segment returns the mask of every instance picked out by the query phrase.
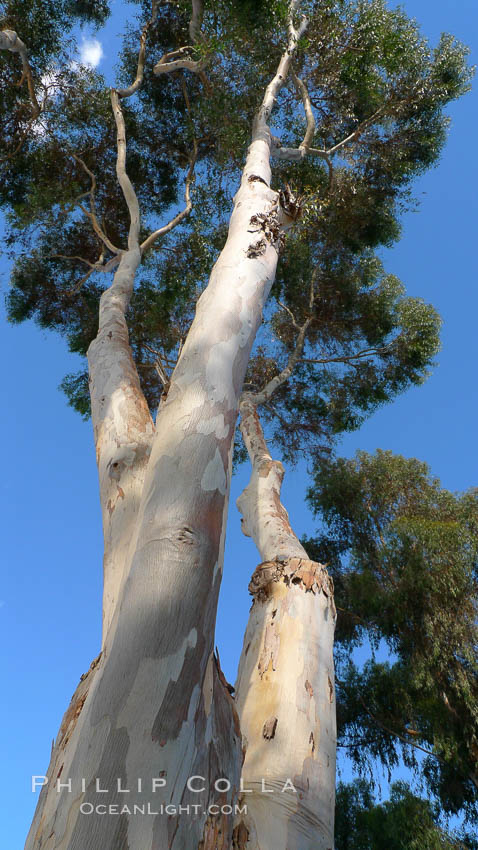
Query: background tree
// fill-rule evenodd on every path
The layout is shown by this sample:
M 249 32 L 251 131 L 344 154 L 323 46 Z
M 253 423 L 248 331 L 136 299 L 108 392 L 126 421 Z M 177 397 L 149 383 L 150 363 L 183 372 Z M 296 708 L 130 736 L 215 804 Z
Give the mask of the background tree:
M 464 850 L 474 850 L 477 841 L 470 835 L 463 833 L 459 835 L 446 832 L 439 826 L 438 809 L 429 802 L 412 794 L 405 782 L 399 782 L 392 784 L 390 799 L 381 805 L 375 802 L 371 786 L 363 779 L 348 785 L 340 783 L 337 789 L 337 813 L 335 837 L 336 850 L 396 850 Z
M 461 813 L 476 825 L 478 793 L 476 768 L 478 749 L 478 634 L 477 629 L 478 551 L 477 546 L 478 490 L 456 495 L 442 488 L 425 463 L 378 450 L 374 456 L 359 451 L 355 459 L 326 462 L 317 467 L 315 485 L 308 497 L 324 523 L 323 533 L 314 541 L 306 541 L 307 550 L 327 563 L 334 580 L 338 616 L 336 642 L 339 742 L 362 772 L 377 758 L 390 772 L 401 760 L 426 782 L 427 790 L 447 815 Z M 360 647 L 372 654 L 365 660 L 354 651 Z M 381 660 L 386 647 L 389 659 Z
M 289 13 L 308 11 L 310 19 L 289 19 L 287 51 L 283 52 L 288 10 L 280 3 L 264 4 L 253 26 L 245 11 L 226 4 L 209 10 L 194 2 L 190 21 L 189 5 L 147 9 L 135 79 L 130 86 L 131 46 L 124 53 L 124 88 L 112 92 L 113 121 L 100 79 L 67 61 L 52 70 L 52 54 L 30 51 L 22 82 L 37 78 L 47 93 L 40 104 L 30 85 L 18 86 L 6 129 L 5 184 L 15 188 L 5 199 L 17 250 L 10 310 L 13 320 L 30 316 L 67 334 L 74 351 L 89 352 L 92 411 L 97 446 L 105 537 L 104 639 L 106 650 L 80 685 L 53 755 L 50 775 L 73 767 L 86 770 L 86 739 L 99 735 L 96 757 L 109 771 L 151 767 L 134 734 L 149 728 L 174 776 L 185 757 L 183 736 L 195 715 L 195 751 L 185 756 L 193 771 L 225 771 L 238 784 L 239 753 L 233 708 L 211 653 L 229 476 L 227 459 L 247 360 L 286 232 L 294 230 L 288 245 L 289 268 L 301 266 L 302 279 L 284 283 L 271 302 L 247 378 L 249 414 L 268 404 L 271 424 L 278 418 L 301 448 L 304 435 L 327 435 L 358 424 L 361 416 L 423 376 L 436 348 L 437 319 L 429 307 L 403 298 L 396 281 L 384 277 L 370 251 L 398 236 L 397 216 L 411 178 L 435 159 L 444 140 L 443 105 L 468 87 L 463 48 L 446 37 L 433 55 L 401 12 L 389 12 L 382 3 L 290 5 Z M 60 805 L 45 792 L 31 836 L 52 830 L 65 840 L 91 842 L 90 827 L 105 845 L 118 840 L 104 820 L 92 827 L 69 816 L 71 801 L 64 795 Z M 196 300 L 206 281 L 208 263 L 219 245 L 230 188 L 239 168 L 254 114 L 253 137 L 226 242 L 203 298 Z M 317 782 L 308 801 L 328 813 L 323 832 L 319 817 L 305 841 L 330 843 L 331 796 L 323 802 Z M 231 822 L 194 824 L 198 842 L 229 841 Z M 270 112 L 289 72 L 294 89 L 281 98 L 277 123 L 288 136 L 286 145 L 269 133 Z M 180 176 L 186 184 L 185 208 L 160 226 L 157 217 L 175 202 L 173 179 Z M 173 271 L 186 243 L 199 261 L 182 286 Z M 86 413 L 83 375 L 64 384 L 75 404 Z M 154 658 L 162 659 L 160 689 L 144 701 Z M 152 65 L 159 82 L 144 70 L 148 37 L 161 58 Z M 191 183 L 195 169 L 201 217 L 191 216 Z M 185 827 L 176 817 L 167 838 L 180 846 Z M 339 316 L 338 332 L 323 327 L 325 306 Z M 119 828 L 134 842 L 141 828 L 124 817 Z M 18 38 L 6 31 L 3 46 L 17 59 Z M 306 589 L 309 575 L 321 575 L 306 557 L 309 573 L 293 573 Z M 188 562 L 196 568 L 198 586 L 184 585 Z M 307 116 L 305 136 L 297 120 L 297 94 Z M 113 286 L 103 291 L 103 274 L 117 268 Z M 270 154 L 281 162 L 270 188 Z M 214 749 L 205 750 L 204 729 L 213 729 Z M 147 409 L 163 398 L 155 426 Z M 168 712 L 173 702 L 182 708 L 172 727 Z M 281 389 L 293 374 L 293 393 L 281 397 Z M 145 275 L 131 297 L 141 259 Z M 251 693 L 241 688 L 237 705 L 246 706 Z M 286 570 L 272 580 L 285 585 L 292 574 Z M 252 827 L 265 831 L 259 820 L 245 828 L 250 845 Z M 221 360 L 217 354 L 228 338 L 232 347 Z M 238 307 L 243 286 L 249 315 Z M 98 335 L 94 317 L 102 290 Z M 290 550 L 281 550 L 283 564 L 291 566 Z M 107 731 L 98 726 L 102 715 L 111 718 Z M 163 139 L 165 158 L 158 156 L 157 136 Z M 154 261 L 146 253 L 162 239 Z M 116 174 L 110 155 L 117 138 Z M 146 716 L 149 704 L 156 704 L 155 720 Z M 129 742 L 117 739 L 122 728 L 128 729 Z M 268 613 L 259 594 L 255 610 Z M 224 104 L 235 118 L 224 123 Z M 125 130 L 132 154 L 126 161 Z M 169 458 L 180 463 L 173 476 Z M 199 617 L 192 610 L 204 598 Z M 164 611 L 160 633 L 154 624 Z M 140 206 L 148 205 L 140 225 Z

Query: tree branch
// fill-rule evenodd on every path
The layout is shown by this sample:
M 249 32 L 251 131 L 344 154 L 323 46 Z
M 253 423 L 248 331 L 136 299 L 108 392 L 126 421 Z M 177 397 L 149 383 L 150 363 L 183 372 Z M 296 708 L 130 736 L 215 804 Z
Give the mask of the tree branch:
M 278 301 L 279 306 L 285 311 L 288 313 L 291 318 L 293 326 L 296 330 L 300 331 L 300 326 L 297 322 L 295 317 L 293 313 L 287 305 L 280 301 Z
M 268 129 L 268 122 L 278 94 L 285 83 L 288 75 L 293 57 L 296 51 L 297 45 L 299 40 L 306 31 L 308 24 L 308 20 L 304 15 L 297 30 L 293 23 L 293 16 L 300 4 L 300 0 L 291 0 L 289 7 L 289 26 L 288 24 L 289 37 L 287 49 L 283 55 L 280 62 L 275 75 L 267 87 L 264 96 L 263 100 L 255 121 L 255 133 Z M 271 142 L 274 140 L 271 136 Z
M 327 150 L 326 155 L 331 156 L 348 143 L 357 139 L 365 129 L 366 129 L 385 111 L 385 105 L 382 105 L 372 116 L 360 123 L 356 129 L 343 140 Z
M 158 0 L 152 0 L 152 5 L 151 18 L 144 26 L 140 38 L 140 44 L 136 77 L 133 83 L 128 87 L 124 89 L 118 89 L 117 93 L 120 98 L 130 97 L 139 89 L 142 84 L 144 76 L 144 67 L 146 55 L 146 42 L 149 29 L 156 22 L 158 7 Z
M 103 262 L 104 258 L 104 247 L 102 247 L 97 263 L 92 264 L 87 261 L 83 260 L 83 262 L 87 262 L 90 267 L 89 271 L 84 274 L 80 279 L 66 294 L 69 296 L 73 296 L 80 290 L 82 286 L 96 270 L 103 270 L 104 266 Z
M 35 119 L 40 115 L 41 109 L 36 96 L 34 82 L 32 73 L 28 58 L 28 52 L 26 46 L 15 31 L 11 30 L 2 30 L 0 33 L 0 49 L 7 50 L 13 53 L 19 54 L 22 62 L 22 76 L 18 84 L 20 86 L 26 79 L 29 94 L 33 109 L 32 119 Z
M 372 116 L 360 123 L 354 131 L 338 143 L 327 149 L 319 149 L 308 146 L 304 146 L 311 125 L 307 107 L 312 115 L 310 98 L 305 84 L 300 81 L 305 93 L 301 92 L 306 112 L 308 123 L 307 131 L 304 140 L 298 148 L 282 147 L 279 138 L 273 136 L 273 156 L 279 159 L 294 161 L 300 161 L 308 154 L 322 158 L 328 163 L 331 184 L 332 180 L 332 166 L 330 158 L 338 151 L 347 144 L 358 139 L 361 134 L 385 111 L 386 105 L 382 105 Z M 315 120 L 312 114 L 314 122 L 314 130 L 310 138 L 312 138 L 315 131 Z M 306 108 L 306 100 L 308 105 Z
M 288 514 L 281 502 L 280 495 L 284 472 L 281 462 L 273 460 L 268 448 L 257 411 L 256 397 L 246 392 L 241 398 L 239 410 L 241 415 L 240 430 L 253 467 L 249 483 L 237 500 L 236 504 L 242 516 L 241 526 L 244 534 L 253 538 L 263 561 L 290 557 L 308 558 L 307 554 L 290 526 Z
M 367 714 L 376 725 L 388 734 L 389 734 L 397 738 L 405 744 L 415 748 L 434 758 L 442 764 L 446 764 L 446 760 L 437 753 L 432 751 L 409 739 L 399 732 L 393 730 L 376 717 L 368 707 L 360 693 L 358 694 L 359 700 Z M 478 779 L 473 773 L 465 774 L 478 789 Z M 346 689 L 346 685 L 336 678 L 336 683 L 341 687 Z
M 308 154 L 316 129 L 316 123 L 312 108 L 310 97 L 306 85 L 295 73 L 291 67 L 291 74 L 296 90 L 302 100 L 307 121 L 306 130 L 302 143 L 296 148 L 281 148 L 280 141 L 277 137 L 272 137 L 273 146 L 273 156 L 280 159 L 286 159 L 292 161 L 301 161 Z
M 295 73 L 291 68 L 291 73 L 294 84 L 301 97 L 303 104 L 307 122 L 306 130 L 303 141 L 299 147 L 299 149 L 303 149 L 306 153 L 310 146 L 316 130 L 316 123 L 312 108 L 308 90 L 305 84 Z
M 192 0 L 192 14 L 189 25 L 189 33 L 192 44 L 164 54 L 154 67 L 153 71 L 157 76 L 175 71 L 184 69 L 198 74 L 202 72 L 210 60 L 209 56 L 199 60 L 193 60 L 187 54 L 194 51 L 194 46 L 204 39 L 201 29 L 203 17 L 203 0 Z
M 88 167 L 82 158 L 72 152 L 72 156 L 75 160 L 83 169 L 90 178 L 91 182 L 90 190 L 82 196 L 89 195 L 91 209 L 87 210 L 83 205 L 79 204 L 81 210 L 90 220 L 97 236 L 113 254 L 119 254 L 122 250 L 114 246 L 100 226 L 97 217 L 95 200 L 96 182 L 96 178 L 94 174 Z
M 313 319 L 309 317 L 302 326 L 299 331 L 295 348 L 288 358 L 287 366 L 277 375 L 266 384 L 261 391 L 254 394 L 247 393 L 243 395 L 243 399 L 251 401 L 256 406 L 263 404 L 269 400 L 273 394 L 275 390 L 289 379 L 296 365 L 300 362 L 305 342 L 306 333 Z
M 118 92 L 114 89 L 111 90 L 111 101 L 117 128 L 117 149 L 116 172 L 128 209 L 130 218 L 130 224 L 128 236 L 128 249 L 139 248 L 140 214 L 139 205 L 136 193 L 128 175 L 126 171 L 126 136 L 124 118 L 119 99 Z
M 142 242 L 140 247 L 143 255 L 148 250 L 159 237 L 168 233 L 176 227 L 184 218 L 188 216 L 192 208 L 192 202 L 190 192 L 190 188 L 194 178 L 194 171 L 197 155 L 197 143 L 194 139 L 194 147 L 190 162 L 190 167 L 187 174 L 185 184 L 185 199 L 186 203 L 184 209 L 175 216 L 165 225 L 153 232 Z

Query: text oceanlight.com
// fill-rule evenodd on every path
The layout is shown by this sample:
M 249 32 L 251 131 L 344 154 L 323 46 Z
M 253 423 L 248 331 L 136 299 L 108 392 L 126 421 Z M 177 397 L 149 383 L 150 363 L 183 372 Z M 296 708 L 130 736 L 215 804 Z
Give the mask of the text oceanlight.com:
M 131 815 L 192 815 L 197 816 L 201 815 L 238 814 L 247 814 L 247 805 L 212 804 L 205 808 L 198 804 L 177 805 L 171 804 L 162 804 L 155 807 L 150 804 L 132 804 L 128 806 L 127 804 L 95 804 L 87 802 L 80 805 L 80 812 L 86 815 L 95 814 L 120 815 L 124 814 Z

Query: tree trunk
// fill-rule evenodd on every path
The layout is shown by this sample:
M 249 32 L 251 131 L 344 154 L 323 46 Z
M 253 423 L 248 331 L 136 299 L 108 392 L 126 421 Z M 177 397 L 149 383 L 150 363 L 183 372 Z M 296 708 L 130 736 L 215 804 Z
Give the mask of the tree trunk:
M 243 800 L 248 813 L 237 818 L 235 830 L 236 847 L 242 850 L 333 850 L 336 736 L 333 657 L 333 637 L 336 618 L 332 583 L 324 567 L 311 561 L 290 527 L 287 514 L 280 501 L 283 465 L 273 460 L 267 448 L 254 404 L 246 398 L 241 406 L 241 430 L 253 464 L 251 482 L 238 500 L 244 532 L 256 542 L 262 561 L 254 573 L 249 587 L 253 601 L 243 647 L 236 686 L 236 703 L 245 750 L 245 759 L 242 772 Z
M 232 701 L 222 682 L 213 658 L 214 625 L 221 575 L 230 475 L 230 462 L 239 397 L 250 351 L 277 266 L 277 248 L 266 239 L 258 255 L 251 251 L 251 217 L 269 214 L 278 197 L 269 187 L 269 139 L 262 131 L 251 145 L 241 185 L 236 197 L 227 241 L 197 307 L 197 312 L 158 418 L 137 517 L 121 545 L 122 561 L 130 538 L 131 563 L 105 637 L 103 653 L 87 695 L 76 700 L 79 717 L 64 747 L 58 739 L 49 773 L 73 784 L 58 793 L 53 782 L 44 793 L 26 845 L 29 850 L 99 850 L 126 848 L 179 848 L 224 846 L 230 842 L 231 818 L 204 820 L 203 811 L 212 803 L 229 804 L 238 795 L 241 758 L 240 736 Z M 115 403 L 120 374 L 107 401 L 97 389 L 105 413 L 98 428 L 100 467 L 107 482 L 102 491 L 107 527 L 111 528 L 110 495 L 129 475 L 128 458 L 134 454 L 129 432 L 115 455 L 114 428 L 107 416 L 122 411 Z M 119 815 L 117 828 L 112 830 L 110 817 L 79 812 L 99 803 L 120 809 L 126 802 L 130 810 L 136 804 L 158 811 L 158 804 L 200 805 L 202 811 L 194 818 L 179 814 L 148 816 Z M 92 376 L 104 374 L 105 364 L 94 359 L 104 357 L 100 336 L 89 351 Z M 206 778 L 204 794 L 189 791 L 186 779 L 196 775 Z M 232 784 L 230 790 L 214 791 L 214 780 L 224 777 Z M 112 585 L 111 601 L 120 586 L 120 569 Z M 97 793 L 96 778 L 108 793 Z M 118 778 L 129 792 L 117 791 Z M 223 834 L 218 845 L 215 835 L 220 827 Z M 138 399 L 129 398 L 136 412 Z

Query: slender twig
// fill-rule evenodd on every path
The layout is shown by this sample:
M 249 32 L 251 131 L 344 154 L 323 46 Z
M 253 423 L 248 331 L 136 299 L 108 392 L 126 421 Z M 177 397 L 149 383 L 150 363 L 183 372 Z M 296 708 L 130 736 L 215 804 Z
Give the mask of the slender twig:
M 285 311 L 288 313 L 291 318 L 293 326 L 296 330 L 300 330 L 300 326 L 297 322 L 295 316 L 288 306 L 282 302 L 278 301 L 279 306 Z
M 97 218 L 95 197 L 96 187 L 96 178 L 94 174 L 89 168 L 81 157 L 72 152 L 72 156 L 77 163 L 81 166 L 90 179 L 91 183 L 89 191 L 80 197 L 90 196 L 90 211 L 80 203 L 79 206 L 82 211 L 90 220 L 97 236 L 114 255 L 120 253 L 120 249 L 115 246 L 108 237 L 100 225 Z
M 384 111 L 386 105 L 382 105 L 373 115 L 359 124 L 355 131 L 331 148 L 326 151 L 327 155 L 330 156 L 337 152 L 341 148 L 348 143 L 357 139 L 361 133 L 371 125 Z
M 142 253 L 149 249 L 158 238 L 168 233 L 179 224 L 188 216 L 192 209 L 191 185 L 194 180 L 194 173 L 198 152 L 198 145 L 197 140 L 194 134 L 194 128 L 192 118 L 191 106 L 184 78 L 181 79 L 183 95 L 193 131 L 193 149 L 190 156 L 190 166 L 185 179 L 185 208 L 172 218 L 169 223 L 151 233 L 141 245 L 141 249 Z
M 368 715 L 377 726 L 389 734 L 396 737 L 404 743 L 413 747 L 436 759 L 444 765 L 445 761 L 441 756 L 413 741 L 389 727 L 377 718 L 368 707 L 360 694 L 358 694 L 359 699 L 363 707 Z
M 79 292 L 84 283 L 89 279 L 96 269 L 93 267 L 83 276 L 77 281 L 73 287 L 67 290 L 65 294 L 69 297 L 71 297 Z
M 96 234 L 112 252 L 117 254 L 121 253 L 121 249 L 115 247 L 104 233 L 100 227 L 94 214 L 83 205 L 79 203 L 79 207 L 84 214 L 89 218 L 92 224 L 94 230 Z
M 151 364 L 142 364 L 152 366 L 156 371 L 163 385 L 164 391 L 167 395 L 170 385 L 170 377 L 167 373 L 164 363 L 172 369 L 172 364 L 170 360 L 163 355 L 163 354 L 144 342 L 142 346 L 155 355 L 155 361 Z
M 405 744 L 417 749 L 434 758 L 444 765 L 447 761 L 437 753 L 432 751 L 409 739 L 399 732 L 393 730 L 376 717 L 367 705 L 361 694 L 358 692 L 358 697 L 366 713 L 377 726 L 387 733 L 397 738 Z M 473 773 L 467 773 L 466 775 L 478 788 L 478 780 Z M 336 677 L 335 680 L 338 685 L 346 689 L 346 685 Z
M 176 227 L 184 218 L 188 216 L 192 208 L 192 203 L 190 191 L 191 184 L 194 178 L 194 171 L 197 155 L 197 143 L 194 139 L 194 147 L 190 162 L 190 167 L 187 174 L 185 184 L 185 199 L 186 203 L 184 209 L 175 216 L 167 223 L 153 232 L 142 242 L 140 247 L 143 255 L 148 250 L 159 237 L 168 233 Z
M 105 249 L 102 245 L 100 254 L 97 261 L 93 264 L 86 260 L 80 257 L 65 257 L 65 259 L 76 259 L 80 260 L 84 263 L 86 263 L 90 266 L 89 271 L 85 273 L 70 290 L 65 293 L 69 296 L 75 295 L 95 271 L 104 271 L 104 259 Z
M 103 273 L 107 273 L 113 270 L 116 265 L 120 262 L 120 255 L 118 254 L 111 258 L 105 263 L 101 262 L 101 258 L 105 256 L 101 253 L 99 261 L 93 263 L 80 256 L 72 256 L 57 254 L 50 255 L 51 258 L 55 258 L 64 259 L 70 261 L 79 261 L 89 266 L 93 271 L 97 271 Z
M 47 100 L 47 96 L 46 94 L 43 100 L 37 111 L 35 107 L 33 108 L 32 115 L 20 136 L 15 148 L 4 156 L 0 158 L 0 162 L 4 162 L 14 157 L 21 149 L 30 131 L 35 124 L 39 124 L 38 117 L 44 110 Z M 21 85 L 23 81 L 23 75 L 18 85 Z M 35 95 L 36 104 L 38 102 Z
M 378 348 L 371 348 L 362 350 L 352 355 L 345 355 L 337 357 L 315 358 L 301 358 L 301 362 L 307 363 L 322 364 L 341 362 L 347 363 L 357 359 L 374 356 L 374 355 L 384 353 L 390 349 L 393 343 L 389 345 Z
M 77 261 L 81 262 L 85 264 L 91 268 L 96 268 L 97 264 L 90 261 L 78 255 L 69 255 L 57 254 L 53 254 L 49 256 L 53 259 L 62 259 L 70 261 Z

